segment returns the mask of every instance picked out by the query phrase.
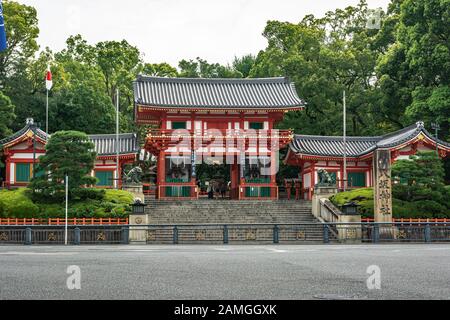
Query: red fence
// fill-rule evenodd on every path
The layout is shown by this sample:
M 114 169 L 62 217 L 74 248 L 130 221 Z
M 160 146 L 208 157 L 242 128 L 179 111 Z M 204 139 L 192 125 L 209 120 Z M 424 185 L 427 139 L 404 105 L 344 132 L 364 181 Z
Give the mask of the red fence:
M 0 218 L 0 225 L 65 225 L 65 218 L 5 218 Z M 68 218 L 68 225 L 127 225 L 129 222 L 129 218 Z
M 427 222 L 434 223 L 450 223 L 450 218 L 399 218 L 395 219 L 394 217 L 393 222 L 398 223 L 419 223 L 423 222 L 423 223 Z M 369 223 L 370 222 L 374 222 L 374 218 L 363 218 L 362 217 L 361 222 Z

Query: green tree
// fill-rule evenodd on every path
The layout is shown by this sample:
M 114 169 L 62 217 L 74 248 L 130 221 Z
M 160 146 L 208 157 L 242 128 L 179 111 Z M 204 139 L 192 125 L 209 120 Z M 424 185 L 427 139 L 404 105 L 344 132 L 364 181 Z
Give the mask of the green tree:
M 411 202 L 418 202 L 419 206 L 424 203 L 430 205 L 429 210 L 433 211 L 444 212 L 450 208 L 450 201 L 449 196 L 444 184 L 444 178 L 445 174 L 442 160 L 438 158 L 435 152 L 421 152 L 416 155 L 410 156 L 410 160 L 399 160 L 395 162 L 392 168 L 392 175 L 397 182 L 393 188 L 393 192 L 394 198 Z
M 60 131 L 53 134 L 46 145 L 46 154 L 40 157 L 35 172 L 40 172 L 31 180 L 30 187 L 34 199 L 42 201 L 61 201 L 64 197 L 65 191 L 64 180 L 67 174 L 69 178 L 69 196 L 72 199 L 78 195 L 82 186 L 95 184 L 97 179 L 89 175 L 93 169 L 96 156 L 93 143 L 89 141 L 86 134 L 78 131 Z
M 121 126 L 123 130 L 134 130 L 135 126 L 133 120 L 134 100 L 132 84 L 136 77 L 142 71 L 143 65 L 139 49 L 129 44 L 126 40 L 118 41 L 108 41 L 100 42 L 94 45 L 90 45 L 79 35 L 69 37 L 66 42 L 67 48 L 55 55 L 57 60 L 66 61 L 76 61 L 95 69 L 99 72 L 100 77 L 96 80 L 102 85 L 102 91 L 109 97 L 112 104 L 115 105 L 116 101 L 116 88 L 120 93 L 119 109 L 122 115 Z
M 156 64 L 146 63 L 143 65 L 142 72 L 143 74 L 151 76 L 164 77 L 177 77 L 178 75 L 177 69 L 173 67 L 167 63 L 162 63 Z
M 361 1 L 357 6 L 328 12 L 322 19 L 309 15 L 297 24 L 275 21 L 268 22 L 263 34 L 268 40 L 268 47 L 259 53 L 250 74 L 251 77 L 288 76 L 296 85 L 299 95 L 306 100 L 307 104 L 305 111 L 288 113 L 280 126 L 284 128 L 292 128 L 307 134 L 342 134 L 342 94 L 345 89 L 347 93 L 347 117 L 349 134 L 355 135 L 370 134 L 385 130 L 384 123 L 378 120 L 378 111 L 376 106 L 380 93 L 375 84 L 374 68 L 379 55 L 384 51 L 384 42 L 379 39 L 378 34 L 379 30 L 366 28 L 366 23 L 370 15 L 366 1 Z
M 237 70 L 230 66 L 224 66 L 217 63 L 210 64 L 207 61 L 197 57 L 196 60 L 184 60 L 184 59 L 179 62 L 179 69 L 180 67 L 179 77 L 194 78 L 242 78 L 243 76 L 241 72 Z
M 15 118 L 14 110 L 14 106 L 12 104 L 10 99 L 1 92 L 0 93 L 0 138 L 3 138 L 7 136 L 12 133 L 9 127 L 12 123 Z
M 248 54 L 241 57 L 235 57 L 232 64 L 233 69 L 241 73 L 243 78 L 248 78 L 250 75 L 251 70 L 253 67 L 256 61 L 256 57 L 252 54 Z
M 3 5 L 5 25 L 8 44 L 8 49 L 0 53 L 0 85 L 6 85 L 8 76 L 22 69 L 27 62 L 35 53 L 39 49 L 36 40 L 38 36 L 39 32 L 37 14 L 36 10 L 30 6 L 23 5 L 13 1 L 5 1 Z
M 418 119 L 425 120 L 427 124 L 436 120 L 441 123 L 442 131 L 446 137 L 450 137 L 450 14 L 450 3 L 446 0 L 429 0 L 423 1 L 413 0 L 393 1 L 392 16 L 399 22 L 392 32 L 395 37 L 395 42 L 381 59 L 378 68 L 380 83 L 384 96 L 382 100 L 385 109 L 398 115 L 405 114 L 400 121 L 409 123 Z
M 26 117 L 22 118 L 19 114 L 22 109 L 30 105 L 33 98 L 30 94 L 32 91 L 32 87 L 27 75 L 29 64 L 38 49 L 36 40 L 39 33 L 37 13 L 33 7 L 20 4 L 14 1 L 4 1 L 3 5 L 5 25 L 7 36 L 8 46 L 7 50 L 0 52 L 0 89 L 3 94 L 9 98 L 14 106 L 17 117 L 17 121 L 11 123 L 2 121 L 2 125 L 6 125 L 10 129 L 15 130 L 24 123 Z

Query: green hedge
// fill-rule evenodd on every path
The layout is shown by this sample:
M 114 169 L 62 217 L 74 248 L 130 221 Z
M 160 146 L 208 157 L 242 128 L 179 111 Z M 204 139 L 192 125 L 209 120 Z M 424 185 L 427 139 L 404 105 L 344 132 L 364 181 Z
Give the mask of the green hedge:
M 423 200 L 411 202 L 408 202 L 397 199 L 393 199 L 393 218 L 450 218 L 450 210 L 438 202 L 430 200 Z M 340 206 L 347 202 L 353 201 L 359 204 L 358 211 L 364 217 L 373 218 L 374 207 L 373 190 L 372 188 L 361 188 L 339 193 L 329 199 L 337 206 Z M 450 193 L 450 186 L 446 186 L 446 188 Z
M 35 204 L 31 200 L 28 195 L 30 190 L 23 188 L 11 191 L 7 190 L 0 190 L 0 217 L 8 217 L 23 218 L 28 217 L 39 216 L 40 208 Z
M 91 196 L 94 192 L 96 195 L 94 199 L 86 199 L 69 202 L 69 217 L 127 217 L 131 210 L 130 204 L 132 204 L 134 198 L 132 194 L 126 191 L 118 190 L 108 190 L 101 189 L 97 192 L 92 190 L 85 192 Z M 64 217 L 65 213 L 65 203 L 60 203 L 56 204 L 52 203 L 34 203 L 31 199 L 29 190 L 24 188 L 13 190 L 4 190 L 0 191 L 0 217 L 22 218 L 41 217 L 43 218 Z M 86 198 L 84 194 L 79 198 Z M 102 198 L 99 197 L 102 193 Z

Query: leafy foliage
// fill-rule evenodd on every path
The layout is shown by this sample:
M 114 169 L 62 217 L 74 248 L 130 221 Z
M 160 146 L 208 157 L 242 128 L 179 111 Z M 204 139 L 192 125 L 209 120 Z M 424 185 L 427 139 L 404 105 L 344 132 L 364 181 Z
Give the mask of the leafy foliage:
M 0 93 L 0 138 L 3 138 L 12 133 L 12 132 L 9 128 L 15 118 L 14 110 L 14 106 L 12 104 L 10 99 L 1 92 Z
M 65 207 L 64 203 L 53 203 L 33 202 L 31 194 L 31 190 L 23 188 L 13 190 L 0 190 L 0 217 L 21 218 L 57 218 L 55 217 L 63 218 L 65 215 Z M 87 198 L 74 200 L 69 202 L 69 207 L 68 216 L 71 218 L 75 217 L 79 218 L 102 217 L 127 217 L 131 210 L 130 204 L 133 204 L 133 195 L 127 191 L 107 190 L 97 190 L 103 192 L 103 199 L 97 199 Z
M 395 162 L 392 168 L 392 175 L 397 182 L 393 186 L 393 216 L 397 218 L 413 218 L 450 217 L 450 186 L 444 186 L 444 173 L 442 161 L 438 158 L 434 152 L 423 152 L 409 158 L 411 160 L 399 160 Z M 331 201 L 339 206 L 350 201 L 356 201 L 360 206 L 358 209 L 363 216 L 369 217 L 373 217 L 373 188 L 363 188 L 340 193 L 332 197 Z
M 393 177 L 397 177 L 399 183 L 393 187 L 393 193 L 394 197 L 404 201 L 432 201 L 441 205 L 440 210 L 436 204 L 436 211 L 444 211 L 446 207 L 450 212 L 450 199 L 446 197 L 446 190 L 444 187 L 444 176 L 445 174 L 442 161 L 437 157 L 435 152 L 422 152 L 410 157 L 410 160 L 399 160 L 394 163 L 392 170 Z
M 53 134 L 46 145 L 46 154 L 40 157 L 36 172 L 42 173 L 31 180 L 30 187 L 33 192 L 34 199 L 44 201 L 57 202 L 64 198 L 65 190 L 64 180 L 66 175 L 69 177 L 69 195 L 72 200 L 75 195 L 85 192 L 79 189 L 85 185 L 91 185 L 96 183 L 96 178 L 89 175 L 93 169 L 96 155 L 93 143 L 89 141 L 87 135 L 81 132 L 73 131 L 60 131 Z

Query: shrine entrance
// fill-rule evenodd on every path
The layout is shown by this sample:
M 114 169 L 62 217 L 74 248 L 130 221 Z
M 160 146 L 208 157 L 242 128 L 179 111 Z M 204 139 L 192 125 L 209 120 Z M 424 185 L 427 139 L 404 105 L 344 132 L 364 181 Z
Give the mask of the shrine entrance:
M 199 189 L 199 198 L 211 198 L 211 193 L 209 195 L 208 192 L 211 192 L 214 199 L 219 199 L 223 200 L 227 199 L 231 199 L 231 165 L 226 164 L 221 161 L 207 161 L 196 165 L 196 173 L 197 185 Z

